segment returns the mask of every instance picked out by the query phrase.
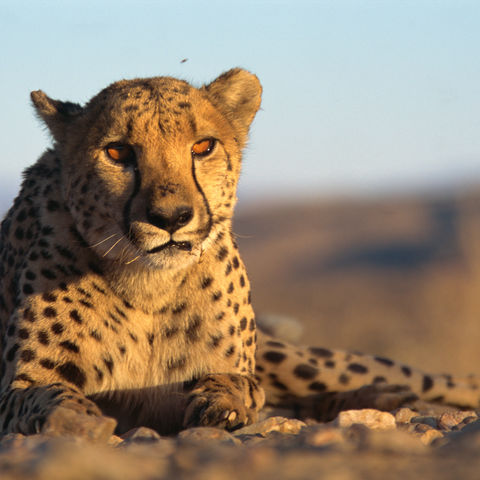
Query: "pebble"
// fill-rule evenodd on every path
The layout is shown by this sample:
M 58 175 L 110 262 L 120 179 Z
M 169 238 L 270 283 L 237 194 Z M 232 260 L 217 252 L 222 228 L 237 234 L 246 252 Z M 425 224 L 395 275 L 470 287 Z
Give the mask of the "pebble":
M 475 411 L 465 411 L 453 410 L 444 413 L 440 415 L 438 422 L 439 427 L 443 429 L 451 429 L 463 422 L 467 419 L 469 419 L 468 423 L 478 418 L 478 417 Z
M 412 418 L 418 416 L 418 412 L 416 412 L 410 409 L 410 408 L 403 407 L 398 409 L 395 412 L 395 420 L 397 423 L 409 423 Z
M 236 439 L 233 435 L 225 430 L 219 428 L 207 427 L 193 427 L 180 432 L 178 435 L 179 439 L 187 442 L 191 442 L 195 443 L 200 442 L 217 442 L 235 445 L 241 444 L 240 440 Z
M 42 434 L 29 436 L 10 434 L 0 437 L 0 479 L 5 480 L 49 480 L 53 478 L 72 480 L 87 478 L 102 480 L 136 479 L 141 480 L 160 480 L 172 478 L 195 480 L 244 480 L 325 478 L 336 480 L 418 478 L 425 480 L 437 480 L 443 478 L 477 479 L 480 468 L 480 420 L 475 412 L 439 411 L 428 408 L 415 410 L 403 408 L 390 413 L 371 409 L 344 411 L 332 422 L 323 424 L 313 421 L 305 422 L 281 416 L 271 417 L 233 432 L 207 427 L 190 428 L 173 437 L 162 437 L 155 431 L 145 427 L 136 428 L 121 435 L 110 435 L 104 444 L 87 442 L 82 434 L 79 438 L 55 438 Z
M 307 427 L 304 422 L 297 419 L 293 419 L 275 416 L 242 428 L 235 431 L 234 435 L 252 435 L 256 434 L 265 435 L 273 431 L 277 431 L 281 433 L 290 434 L 298 434 L 302 428 Z
M 395 417 L 390 413 L 372 409 L 363 409 L 359 410 L 352 410 L 342 411 L 333 422 L 336 426 L 345 428 L 355 424 L 361 424 L 373 430 L 391 430 L 396 428 Z

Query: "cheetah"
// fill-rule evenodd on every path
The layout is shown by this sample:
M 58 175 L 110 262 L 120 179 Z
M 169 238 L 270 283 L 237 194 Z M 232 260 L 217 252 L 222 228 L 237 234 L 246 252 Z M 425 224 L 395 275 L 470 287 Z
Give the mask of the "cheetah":
M 21 191 L 1 224 L 0 301 L 1 357 L 0 432 L 39 433 L 66 435 L 85 431 L 89 438 L 106 438 L 116 429 L 119 433 L 144 424 L 166 435 L 190 426 L 215 426 L 232 430 L 255 421 L 263 404 L 300 406 L 320 419 L 329 419 L 342 408 L 393 408 L 415 396 L 462 405 L 478 405 L 479 393 L 473 377 L 460 381 L 448 376 L 430 376 L 387 359 L 315 347 L 296 347 L 257 331 L 248 278 L 231 228 L 242 155 L 250 127 L 260 105 L 262 88 L 256 76 L 236 67 L 200 89 L 172 77 L 123 80 L 109 85 L 84 106 L 52 99 L 41 91 L 31 92 L 32 105 L 53 136 L 53 147 L 25 172 Z

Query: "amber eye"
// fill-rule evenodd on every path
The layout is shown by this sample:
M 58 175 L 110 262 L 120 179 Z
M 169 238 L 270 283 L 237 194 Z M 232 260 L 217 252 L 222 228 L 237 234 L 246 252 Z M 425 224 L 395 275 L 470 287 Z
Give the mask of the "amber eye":
M 113 143 L 106 146 L 105 150 L 109 158 L 114 161 L 119 163 L 126 164 L 133 163 L 135 159 L 135 155 L 133 150 L 131 146 L 125 144 Z
M 207 138 L 195 143 L 192 147 L 192 154 L 195 156 L 205 156 L 209 154 L 214 148 L 216 143 L 216 140 L 212 138 Z

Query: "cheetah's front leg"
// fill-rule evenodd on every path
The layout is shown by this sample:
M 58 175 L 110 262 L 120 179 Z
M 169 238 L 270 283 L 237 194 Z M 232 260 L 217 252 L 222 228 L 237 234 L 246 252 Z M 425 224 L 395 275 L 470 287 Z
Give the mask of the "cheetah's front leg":
M 106 441 L 114 431 L 116 424 L 116 420 L 104 416 L 95 403 L 89 400 L 80 392 L 74 388 L 60 383 L 45 386 L 38 386 L 23 388 L 10 388 L 0 395 L 0 419 L 1 431 L 5 433 L 16 432 L 26 434 L 44 433 L 51 436 L 80 436 L 92 441 Z
M 265 397 L 263 390 L 258 385 L 253 376 L 236 374 L 210 374 L 200 378 L 188 396 L 184 422 L 184 427 L 203 426 L 212 426 L 224 428 L 231 430 L 238 428 L 256 421 L 258 414 L 264 403 Z

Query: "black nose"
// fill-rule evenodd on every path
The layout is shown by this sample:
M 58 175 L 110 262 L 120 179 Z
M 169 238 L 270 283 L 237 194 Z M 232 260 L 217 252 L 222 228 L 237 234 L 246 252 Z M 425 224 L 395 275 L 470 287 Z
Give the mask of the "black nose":
M 193 208 L 186 206 L 180 206 L 171 210 L 161 208 L 157 208 L 147 211 L 147 220 L 153 225 L 161 229 L 165 230 L 171 234 L 189 223 L 193 217 Z

